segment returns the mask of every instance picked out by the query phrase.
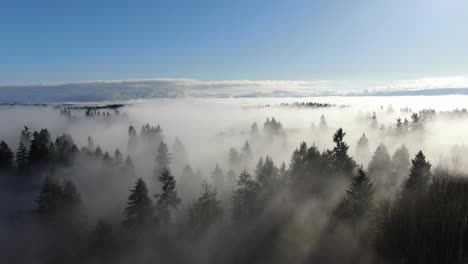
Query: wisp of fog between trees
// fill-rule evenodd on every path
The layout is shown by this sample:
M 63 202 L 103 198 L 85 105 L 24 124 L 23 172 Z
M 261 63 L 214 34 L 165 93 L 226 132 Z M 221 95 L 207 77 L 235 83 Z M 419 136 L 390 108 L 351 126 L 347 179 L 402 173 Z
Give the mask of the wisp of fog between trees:
M 466 137 L 468 113 L 464 107 L 465 96 L 454 96 L 440 101 L 437 97 L 415 99 L 411 97 L 390 98 L 347 98 L 333 97 L 290 99 L 180 99 L 138 100 L 109 105 L 99 104 L 0 105 L 0 261 L 6 263 L 466 263 L 468 259 L 468 141 Z M 439 101 L 452 102 L 443 106 Z

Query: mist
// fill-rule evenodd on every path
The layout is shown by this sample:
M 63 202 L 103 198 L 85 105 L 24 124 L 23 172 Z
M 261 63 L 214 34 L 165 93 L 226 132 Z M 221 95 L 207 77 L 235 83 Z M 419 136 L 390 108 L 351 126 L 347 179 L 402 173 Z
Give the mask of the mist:
M 443 174 L 462 183 L 468 173 L 468 138 L 463 136 L 468 129 L 468 97 L 460 95 L 454 96 L 257 98 L 198 98 L 133 100 L 117 102 L 82 103 L 74 102 L 37 105 L 0 105 L 0 140 L 8 146 L 13 156 L 9 161 L 2 151 L 1 188 L 0 257 L 10 263 L 155 263 L 311 263 L 373 263 L 385 261 L 398 263 L 426 259 L 395 253 L 393 258 L 387 256 L 388 244 L 374 229 L 385 208 L 397 207 L 404 197 L 407 184 L 419 152 L 430 165 L 429 170 L 434 177 Z M 34 141 L 42 134 L 41 129 L 46 129 L 49 135 L 48 150 L 31 162 Z M 368 200 L 349 203 L 354 184 L 365 184 Z M 20 143 L 25 144 L 29 160 L 22 166 L 18 158 Z M 132 199 L 131 194 L 147 188 L 144 199 Z M 435 180 L 427 182 L 429 190 L 441 182 Z M 51 195 L 53 188 L 61 189 L 59 197 Z M 29 135 L 26 143 L 21 133 Z

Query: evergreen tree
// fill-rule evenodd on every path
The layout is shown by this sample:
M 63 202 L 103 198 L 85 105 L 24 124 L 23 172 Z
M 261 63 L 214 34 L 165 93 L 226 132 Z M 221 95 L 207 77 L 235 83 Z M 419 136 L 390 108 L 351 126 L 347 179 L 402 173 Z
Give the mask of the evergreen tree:
M 232 168 L 238 168 L 240 165 L 241 161 L 241 157 L 238 151 L 234 148 L 230 148 L 229 153 L 229 163 Z
M 216 191 L 208 182 L 204 181 L 202 185 L 201 195 L 195 203 L 190 207 L 189 212 L 189 224 L 193 232 L 197 234 L 203 232 L 208 229 L 211 225 L 215 223 L 219 220 L 223 213 L 220 201 L 216 199 L 217 193 Z
M 251 127 L 250 130 L 250 135 L 253 139 L 254 138 L 258 137 L 259 133 L 259 131 L 258 126 L 256 122 L 254 122 Z
M 244 164 L 249 163 L 251 160 L 253 155 L 252 152 L 250 145 L 248 141 L 245 141 L 245 142 L 241 150 L 241 156 L 244 162 Z
M 96 147 L 93 140 L 90 135 L 89 137 L 88 135 L 88 139 L 87 150 L 90 152 L 96 151 L 95 150 Z
M 155 195 L 156 201 L 156 210 L 158 219 L 160 223 L 165 224 L 169 223 L 170 219 L 170 209 L 177 209 L 177 207 L 181 201 L 177 194 L 176 186 L 176 182 L 174 177 L 168 169 L 164 169 L 159 177 L 159 180 L 162 184 L 162 193 Z
M 392 157 L 393 170 L 395 175 L 395 179 L 401 179 L 405 178 L 409 175 L 410 171 L 410 156 L 408 150 L 405 145 L 400 146 L 395 152 Z
M 196 198 L 199 193 L 199 187 L 202 182 L 202 178 L 197 174 L 195 174 L 190 165 L 186 165 L 183 170 L 180 179 L 180 184 L 178 184 L 181 195 L 184 195 L 180 198 L 185 201 L 190 201 Z
M 431 171 L 431 164 L 427 161 L 422 151 L 419 151 L 416 155 L 414 159 L 410 160 L 412 165 L 410 170 L 410 174 L 404 184 L 404 191 L 407 193 L 413 193 L 418 194 L 424 192 L 427 188 L 430 182 L 432 174 Z
M 260 186 L 245 169 L 240 175 L 238 181 L 236 190 L 233 193 L 233 201 L 232 216 L 235 223 L 241 224 L 246 221 L 250 220 L 258 213 L 260 208 L 259 197 Z
M 373 203 L 374 187 L 365 171 L 361 168 L 359 168 L 356 174 L 352 176 L 351 181 L 350 187 L 346 191 L 346 195 L 342 201 L 335 210 L 334 215 L 340 219 L 347 220 L 357 220 L 362 219 L 362 217 L 368 216 L 372 209 Z
M 272 159 L 268 156 L 267 155 L 264 162 L 262 157 L 257 164 L 255 172 L 257 181 L 263 189 L 273 189 L 277 186 L 275 186 L 278 179 L 278 169 L 274 164 Z
M 69 134 L 64 133 L 59 137 L 55 140 L 55 145 L 50 144 L 49 149 L 49 154 L 51 157 L 55 156 L 55 159 L 62 163 L 67 164 L 68 164 L 72 161 L 73 157 L 73 146 L 75 146 L 73 139 Z
M 12 168 L 13 167 L 13 163 L 14 155 L 10 148 L 9 147 L 6 142 L 2 141 L 0 143 L 0 171 L 3 170 L 8 170 Z
M 28 158 L 28 154 L 27 150 L 25 146 L 21 141 L 20 144 L 16 153 L 16 166 L 19 172 L 24 172 L 27 170 L 29 163 Z
M 125 174 L 131 176 L 131 177 L 135 177 L 136 176 L 135 169 L 133 162 L 130 156 L 128 155 L 126 159 L 125 158 L 124 169 Z
M 42 215 L 52 216 L 58 213 L 62 207 L 63 202 L 62 197 L 63 199 L 63 189 L 61 185 L 57 181 L 50 177 L 46 177 L 44 182 L 41 188 L 39 196 L 36 200 L 38 207 L 38 212 Z
M 113 159 L 112 158 L 108 152 L 106 151 L 104 154 L 103 158 L 102 159 L 104 165 L 109 167 L 113 165 L 114 163 Z
M 362 163 L 367 163 L 369 160 L 370 153 L 369 148 L 368 140 L 364 132 L 361 137 L 359 139 L 357 143 L 356 152 L 356 156 L 358 160 L 364 162 Z
M 98 159 L 102 159 L 104 156 L 103 152 L 99 145 L 98 145 L 95 150 L 94 154 Z
M 171 156 L 169 153 L 167 144 L 165 144 L 162 140 L 158 148 L 155 161 L 156 163 L 154 172 L 155 176 L 160 175 L 163 170 L 164 172 L 164 169 L 170 169 Z
M 331 159 L 332 165 L 336 170 L 340 172 L 345 173 L 345 175 L 352 175 L 354 169 L 356 165 L 353 159 L 348 155 L 348 151 L 349 147 L 344 141 L 344 137 L 346 134 L 340 127 L 336 132 L 333 137 L 333 141 L 335 145 L 331 154 Z
M 145 182 L 141 177 L 136 181 L 134 189 L 132 189 L 128 201 L 127 205 L 124 211 L 125 219 L 122 223 L 122 225 L 128 228 L 140 228 L 148 225 L 153 216 L 154 212 L 151 199 L 148 193 L 148 190 Z
M 120 149 L 116 149 L 114 155 L 113 161 L 114 161 L 115 166 L 120 167 L 124 165 L 124 163 L 123 156 L 119 150 Z
M 27 126 L 24 126 L 24 128 L 21 132 L 20 140 L 20 144 L 22 143 L 27 150 L 30 146 L 31 142 L 31 137 L 32 135 Z
M 137 146 L 138 137 L 137 133 L 135 129 L 131 124 L 128 129 L 128 152 L 132 153 L 136 150 Z
M 219 190 L 223 190 L 225 183 L 225 176 L 223 171 L 217 163 L 214 170 L 211 174 L 211 178 L 213 182 L 216 189 Z
M 370 176 L 374 181 L 380 189 L 381 188 L 387 189 L 390 187 L 395 185 L 396 179 L 392 177 L 393 175 L 393 170 L 392 161 L 387 149 L 384 144 L 380 144 L 377 148 L 368 166 L 368 172 Z
M 328 125 L 326 121 L 325 116 L 322 114 L 320 118 L 319 129 L 323 130 L 327 130 L 328 129 Z
M 50 161 L 50 149 L 49 149 L 51 142 L 49 133 L 47 129 L 41 129 L 40 132 L 35 131 L 33 134 L 33 139 L 32 139 L 28 156 L 30 165 L 43 165 Z
M 375 111 L 374 113 L 373 111 L 370 124 L 370 128 L 373 129 L 377 129 L 378 127 L 378 123 L 376 115 Z

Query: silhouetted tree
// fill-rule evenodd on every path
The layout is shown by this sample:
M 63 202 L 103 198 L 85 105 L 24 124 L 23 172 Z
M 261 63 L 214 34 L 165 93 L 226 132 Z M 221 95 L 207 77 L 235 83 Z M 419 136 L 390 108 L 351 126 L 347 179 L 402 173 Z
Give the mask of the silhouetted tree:
M 120 149 L 116 149 L 114 153 L 114 157 L 113 159 L 115 166 L 120 167 L 124 165 L 124 163 L 123 156 L 119 150 Z
M 233 201 L 232 216 L 234 222 L 240 224 L 251 219 L 256 214 L 260 208 L 259 203 L 259 196 L 260 186 L 245 169 L 240 175 L 238 181 L 237 185 L 237 189 L 233 193 Z
M 29 149 L 31 142 L 31 137 L 32 135 L 27 126 L 24 126 L 24 128 L 21 132 L 20 141 L 20 143 L 22 143 L 26 149 Z
M 325 116 L 322 114 L 320 118 L 319 129 L 323 130 L 327 130 L 328 129 L 328 125 L 326 121 Z
M 140 228 L 145 226 L 149 224 L 154 214 L 154 210 L 151 199 L 149 196 L 147 187 L 145 182 L 141 177 L 136 181 L 134 189 L 132 189 L 128 201 L 127 205 L 124 211 L 125 219 L 122 223 L 122 225 L 128 228 Z
M 189 224 L 192 231 L 196 234 L 202 233 L 219 220 L 223 213 L 220 201 L 216 199 L 217 192 L 208 182 L 204 181 L 201 186 L 201 195 L 195 203 L 193 203 L 189 210 Z
M 367 163 L 369 160 L 370 152 L 369 147 L 368 140 L 364 132 L 361 137 L 359 139 L 357 143 L 356 151 L 356 155 L 357 159 L 365 163 Z
M 369 163 L 368 168 L 368 172 L 371 177 L 378 188 L 382 188 L 383 190 L 387 190 L 396 184 L 396 179 L 392 176 L 394 176 L 393 171 L 392 161 L 388 152 L 387 148 L 383 144 L 379 144 L 379 145 L 373 155 L 372 159 Z
M 50 161 L 50 154 L 49 149 L 51 142 L 49 133 L 47 129 L 41 129 L 40 132 L 35 131 L 33 134 L 33 138 L 31 142 L 29 153 L 28 158 L 29 156 L 29 163 L 34 166 L 39 165 L 43 166 Z
M 13 163 L 14 155 L 10 148 L 9 147 L 6 142 L 2 141 L 0 143 L 0 170 L 8 170 L 12 168 L 13 167 Z
M 356 174 L 352 176 L 351 181 L 350 187 L 346 191 L 346 195 L 341 203 L 339 204 L 334 213 L 339 219 L 348 220 L 359 220 L 369 215 L 372 209 L 373 203 L 374 187 L 365 171 L 361 168 L 359 168 L 356 173 Z
M 426 159 L 422 151 L 419 151 L 416 155 L 414 159 L 410 160 L 412 165 L 410 170 L 410 174 L 404 183 L 404 192 L 411 193 L 420 194 L 425 191 L 426 191 L 431 179 L 432 174 L 431 171 L 431 165 Z
M 176 182 L 174 177 L 168 169 L 164 169 L 159 177 L 159 180 L 162 184 L 162 190 L 161 194 L 155 195 L 156 203 L 157 220 L 162 224 L 168 224 L 170 220 L 170 209 L 177 209 L 177 207 L 181 201 L 177 194 L 176 186 Z
M 394 178 L 398 180 L 405 178 L 409 175 L 410 171 L 410 156 L 408 150 L 405 145 L 402 145 L 395 151 L 392 157 L 392 161 L 394 174 Z
M 23 173 L 24 172 L 28 169 L 29 164 L 28 157 L 28 153 L 26 148 L 22 142 L 20 142 L 20 144 L 16 153 L 16 158 L 15 160 L 18 171 Z
M 342 172 L 346 175 L 352 175 L 354 169 L 356 165 L 353 159 L 348 155 L 348 151 L 349 147 L 344 140 L 345 132 L 344 133 L 341 127 L 336 132 L 333 137 L 333 142 L 336 144 L 332 151 L 331 155 L 331 159 L 332 165 L 338 172 Z
M 164 169 L 170 169 L 171 156 L 169 153 L 168 146 L 162 140 L 158 148 L 155 161 L 155 167 L 154 174 L 155 176 L 159 176 Z

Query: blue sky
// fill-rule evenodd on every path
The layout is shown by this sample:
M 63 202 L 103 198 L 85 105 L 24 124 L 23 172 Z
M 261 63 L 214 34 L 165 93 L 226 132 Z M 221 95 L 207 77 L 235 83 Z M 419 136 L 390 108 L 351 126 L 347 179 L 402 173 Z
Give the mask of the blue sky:
M 444 76 L 468 75 L 468 0 L 373 0 L 333 1 L 291 0 L 284 1 L 205 0 L 131 1 L 45 0 L 41 1 L 1 0 L 0 5 L 0 84 L 52 82 L 72 82 L 86 80 L 114 80 L 152 78 L 189 78 L 207 80 L 341 80 L 372 83 Z

